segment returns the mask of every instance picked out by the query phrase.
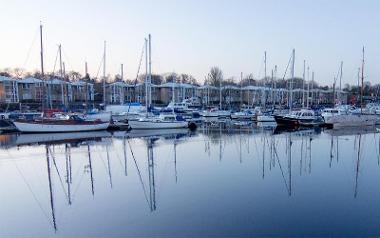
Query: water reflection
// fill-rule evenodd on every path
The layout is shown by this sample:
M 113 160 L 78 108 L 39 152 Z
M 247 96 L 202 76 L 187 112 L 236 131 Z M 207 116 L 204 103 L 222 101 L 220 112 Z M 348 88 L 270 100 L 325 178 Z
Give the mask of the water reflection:
M 73 234 L 87 234 L 89 228 L 83 227 L 78 231 L 70 220 L 76 216 L 86 224 L 87 213 L 111 209 L 115 213 L 108 221 L 104 221 L 109 235 L 118 234 L 153 235 L 142 228 L 153 220 L 159 223 L 151 231 L 163 232 L 160 226 L 168 228 L 162 222 L 168 218 L 166 211 L 170 211 L 171 216 L 179 218 L 183 211 L 171 208 L 171 206 L 187 209 L 186 200 L 196 207 L 204 201 L 207 206 L 202 206 L 202 215 L 209 218 L 222 217 L 226 214 L 218 205 L 206 202 L 213 200 L 214 193 L 223 195 L 223 207 L 229 211 L 229 216 L 220 221 L 223 226 L 241 216 L 252 216 L 262 209 L 277 206 L 282 203 L 292 205 L 292 209 L 282 206 L 280 227 L 286 227 L 286 218 L 291 219 L 294 210 L 299 212 L 304 211 L 300 199 L 309 196 L 319 197 L 324 193 L 328 196 L 333 195 L 346 205 L 354 203 L 346 197 L 360 201 L 371 196 L 380 197 L 378 193 L 368 189 L 379 176 L 372 164 L 380 165 L 380 143 L 377 128 L 371 128 L 344 130 L 326 130 L 316 129 L 292 130 L 279 130 L 270 125 L 253 125 L 249 123 L 236 123 L 226 120 L 221 123 L 213 121 L 204 123 L 195 133 L 185 130 L 153 130 L 110 133 L 106 132 L 55 134 L 13 134 L 0 136 L 1 153 L 4 159 L 2 169 L 6 170 L 11 168 L 5 161 L 12 160 L 29 191 L 25 190 L 19 183 L 12 184 L 13 190 L 26 196 L 16 198 L 24 202 L 29 200 L 29 192 L 44 214 L 47 203 L 50 209 L 49 224 L 44 230 L 32 233 L 44 236 L 49 235 L 51 230 L 58 236 L 69 236 Z M 270 235 L 271 223 L 255 216 L 255 225 L 230 227 L 232 234 L 247 234 Z M 128 226 L 116 228 L 112 224 L 127 218 L 125 214 L 129 214 L 139 221 L 139 227 L 130 222 Z M 190 215 L 188 222 L 193 228 L 191 235 L 201 235 L 195 231 L 205 231 L 197 227 L 196 215 Z M 40 175 L 46 168 L 45 182 L 41 183 L 32 175 L 35 168 Z M 26 236 L 26 232 L 10 230 L 0 231 L 0 235 L 18 234 Z M 177 236 L 186 230 L 184 222 L 177 220 Z M 209 223 L 207 234 L 225 234 L 216 232 L 217 225 Z M 305 233 L 297 233 L 297 229 L 287 228 L 291 234 L 312 234 L 312 225 Z M 17 174 L 8 174 L 2 180 L 14 181 Z M 237 200 L 230 191 L 239 192 L 242 197 Z M 48 189 L 47 195 L 40 188 L 44 183 Z M 16 215 L 9 213 L 0 219 L 3 220 Z M 331 206 L 319 207 L 327 213 Z M 307 228 L 311 223 L 300 218 Z M 44 164 L 40 163 L 42 157 L 46 158 Z M 259 233 L 252 233 L 252 229 L 258 229 Z M 28 163 L 33 163 L 33 169 L 28 167 Z M 322 219 L 317 216 L 311 215 L 313 219 Z M 95 226 L 91 228 L 95 231 L 100 228 Z M 257 206 L 252 204 L 250 199 L 256 202 Z M 43 197 L 50 198 L 45 203 Z M 89 219 L 98 219 L 95 215 Z M 375 220 L 377 216 L 367 218 Z M 164 170 L 169 167 L 170 173 Z M 320 191 L 318 187 L 326 187 Z M 327 226 L 327 230 L 335 228 Z M 128 207 L 128 213 L 123 207 Z M 143 213 L 147 209 L 149 214 Z

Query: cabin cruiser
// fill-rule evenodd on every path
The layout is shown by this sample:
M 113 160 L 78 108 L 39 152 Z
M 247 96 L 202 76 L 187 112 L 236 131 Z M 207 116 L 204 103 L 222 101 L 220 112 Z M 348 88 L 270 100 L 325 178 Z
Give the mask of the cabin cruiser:
M 355 113 L 350 113 L 352 114 L 339 115 L 335 115 L 327 119 L 325 119 L 325 124 L 326 124 L 331 127 L 335 128 L 350 127 L 357 127 L 374 126 L 380 123 L 380 116 L 378 115 L 365 114 Z
M 187 128 L 190 124 L 181 117 L 174 114 L 161 114 L 158 116 L 153 116 L 142 118 L 138 119 L 140 120 L 129 121 L 129 125 L 133 131 L 134 128 L 135 129 L 162 129 Z
M 329 120 L 332 117 L 338 115 L 347 115 L 349 113 L 350 107 L 341 105 L 333 108 L 327 108 L 323 109 L 321 115 L 325 121 Z
M 231 116 L 231 112 L 228 110 L 220 110 L 217 108 L 210 108 L 212 109 L 202 111 L 201 114 L 204 117 L 215 117 L 224 118 L 229 117 Z
M 245 110 L 237 112 L 231 114 L 231 119 L 240 120 L 253 120 L 255 118 L 256 114 L 252 112 L 253 111 L 246 109 L 248 110 Z
M 306 109 L 302 109 L 298 111 L 293 111 L 287 114 L 283 115 L 278 115 L 274 116 L 276 121 L 279 126 L 317 126 L 323 124 L 323 120 L 321 116 L 315 115 L 315 114 L 313 110 Z

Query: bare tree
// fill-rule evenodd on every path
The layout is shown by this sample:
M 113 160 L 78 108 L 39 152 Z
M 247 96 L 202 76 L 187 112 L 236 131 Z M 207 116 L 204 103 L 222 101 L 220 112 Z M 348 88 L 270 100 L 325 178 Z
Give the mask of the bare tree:
M 218 67 L 215 66 L 211 68 L 210 71 L 207 76 L 206 79 L 207 82 L 204 83 L 210 84 L 210 85 L 219 87 L 223 80 L 223 74 L 222 70 Z

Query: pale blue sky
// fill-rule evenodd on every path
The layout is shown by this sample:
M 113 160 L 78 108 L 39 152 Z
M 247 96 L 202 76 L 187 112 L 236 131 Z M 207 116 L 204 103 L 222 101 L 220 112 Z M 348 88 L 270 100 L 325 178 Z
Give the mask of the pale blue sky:
M 36 0 L 30 1 L 12 0 L 0 0 L 1 13 L 0 18 L 1 29 L 0 46 L 0 68 L 13 67 L 23 67 L 30 70 L 39 68 L 38 26 L 40 19 L 44 25 L 45 55 L 46 69 L 50 72 L 53 68 L 58 43 L 62 44 L 67 70 L 84 71 L 84 60 L 88 61 L 90 74 L 96 75 L 102 55 L 103 41 L 107 39 L 107 74 L 119 73 L 120 63 L 124 63 L 126 77 L 131 78 L 136 76 L 138 61 L 144 38 L 148 33 L 152 33 L 152 56 L 154 73 L 163 73 L 172 71 L 193 74 L 201 83 L 211 66 L 218 66 L 223 70 L 225 77 L 240 77 L 240 71 L 245 74 L 252 73 L 257 77 L 263 75 L 263 52 L 267 50 L 268 60 L 268 72 L 276 63 L 279 68 L 279 74 L 283 74 L 292 49 L 296 48 L 296 75 L 301 76 L 304 58 L 316 75 L 316 80 L 322 84 L 331 84 L 338 70 L 340 61 L 344 61 L 343 83 L 356 83 L 357 68 L 360 66 L 362 45 L 366 46 L 366 80 L 377 83 L 380 72 L 378 65 L 380 61 L 380 34 L 379 30 L 380 14 L 380 1 L 326 0 L 306 0 L 302 1 L 278 0 L 266 1 L 244 0 L 227 1 L 219 0 L 188 0 L 132 1 L 128 0 L 92 1 L 71 0 L 59 1 Z M 33 45 L 30 56 L 26 63 L 29 48 Z

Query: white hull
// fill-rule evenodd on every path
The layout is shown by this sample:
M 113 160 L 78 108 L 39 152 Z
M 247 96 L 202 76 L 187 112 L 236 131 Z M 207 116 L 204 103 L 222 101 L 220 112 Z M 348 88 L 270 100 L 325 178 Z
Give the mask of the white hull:
M 105 131 L 92 131 L 90 132 L 82 132 L 78 133 L 78 132 L 58 133 L 54 133 L 26 134 L 19 134 L 16 138 L 15 145 L 22 145 L 39 143 L 52 142 L 63 141 L 68 140 L 72 141 L 73 140 L 81 140 L 97 138 L 104 138 L 112 136 L 109 132 Z
M 333 125 L 334 128 L 351 127 L 357 127 L 364 126 L 362 127 L 369 126 L 373 126 L 379 123 L 380 121 L 380 117 L 376 115 L 360 115 L 352 114 L 350 115 L 339 115 L 333 116 L 324 121 L 326 122 L 324 123 Z
M 188 126 L 188 122 L 184 121 L 178 121 L 171 122 L 159 121 L 139 120 L 135 121 L 129 121 L 129 126 L 133 129 L 170 129 L 183 128 L 187 128 Z
M 92 121 L 99 120 L 103 122 L 110 122 L 111 118 L 111 112 L 101 112 L 97 113 L 91 114 L 86 114 L 85 117 L 86 120 L 90 120 Z
M 275 122 L 275 118 L 273 116 L 263 115 L 258 115 L 256 120 L 258 121 L 256 122 Z
M 74 132 L 87 131 L 106 130 L 109 126 L 109 122 L 93 124 L 82 124 L 72 125 L 68 124 L 64 125 L 54 124 L 30 123 L 26 122 L 19 122 L 15 121 L 14 124 L 16 127 L 20 132 L 35 133 L 42 133 L 47 132 L 45 133 L 56 132 Z
M 231 116 L 231 112 L 229 111 L 205 111 L 200 114 L 204 117 L 229 117 Z

